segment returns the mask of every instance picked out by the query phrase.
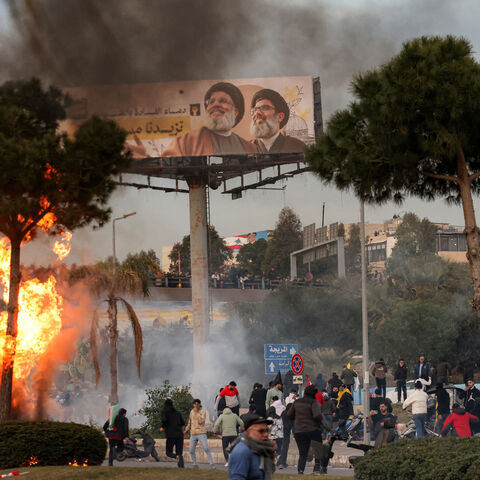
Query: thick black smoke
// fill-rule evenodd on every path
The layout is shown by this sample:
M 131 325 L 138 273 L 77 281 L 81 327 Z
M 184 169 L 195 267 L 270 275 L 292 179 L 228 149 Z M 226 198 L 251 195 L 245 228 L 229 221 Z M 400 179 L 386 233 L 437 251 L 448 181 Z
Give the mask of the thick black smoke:
M 460 4 L 468 4 L 469 0 L 454 3 L 442 0 L 387 2 L 361 2 L 361 8 L 317 0 L 276 1 L 270 0 L 81 0 L 3 0 L 3 7 L 8 13 L 0 39 L 0 81 L 34 75 L 56 84 L 66 86 L 88 84 L 133 83 L 160 81 L 299 75 L 321 75 L 324 84 L 331 90 L 329 103 L 341 106 L 333 97 L 343 96 L 352 75 L 386 60 L 397 51 L 402 41 L 414 35 L 436 33 L 437 28 L 457 27 L 452 20 Z

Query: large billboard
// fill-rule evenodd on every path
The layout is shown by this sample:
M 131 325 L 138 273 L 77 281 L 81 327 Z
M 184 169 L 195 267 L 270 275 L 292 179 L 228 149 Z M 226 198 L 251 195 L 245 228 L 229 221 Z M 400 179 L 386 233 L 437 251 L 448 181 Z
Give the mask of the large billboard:
M 173 82 L 123 85 L 112 85 L 65 88 L 74 101 L 61 128 L 72 134 L 79 125 L 93 115 L 113 120 L 128 131 L 127 143 L 135 158 L 179 157 L 282 153 L 302 153 L 306 145 L 314 142 L 314 121 L 312 76 Z

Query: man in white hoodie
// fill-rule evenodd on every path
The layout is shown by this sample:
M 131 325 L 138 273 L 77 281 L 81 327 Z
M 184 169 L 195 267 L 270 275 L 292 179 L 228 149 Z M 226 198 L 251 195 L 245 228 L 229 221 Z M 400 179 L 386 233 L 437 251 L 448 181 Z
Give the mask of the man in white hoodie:
M 424 390 L 421 382 L 417 381 L 415 384 L 415 390 L 413 394 L 406 399 L 403 403 L 403 409 L 405 409 L 410 405 L 412 405 L 412 409 L 413 419 L 415 425 L 416 431 L 416 437 L 421 438 L 425 436 L 425 425 L 427 413 L 427 402 L 428 396 Z

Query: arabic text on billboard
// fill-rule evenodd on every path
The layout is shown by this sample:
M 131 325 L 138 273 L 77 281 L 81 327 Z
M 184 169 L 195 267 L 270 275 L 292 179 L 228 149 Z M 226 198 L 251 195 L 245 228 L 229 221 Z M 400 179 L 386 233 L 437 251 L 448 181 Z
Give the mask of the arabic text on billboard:
M 114 120 L 128 132 L 127 143 L 135 158 L 170 157 L 264 153 L 301 153 L 314 139 L 313 96 L 312 77 L 303 76 L 219 81 L 195 81 L 109 86 L 74 87 L 65 89 L 72 97 L 74 102 L 61 128 L 72 134 L 83 121 L 94 115 Z

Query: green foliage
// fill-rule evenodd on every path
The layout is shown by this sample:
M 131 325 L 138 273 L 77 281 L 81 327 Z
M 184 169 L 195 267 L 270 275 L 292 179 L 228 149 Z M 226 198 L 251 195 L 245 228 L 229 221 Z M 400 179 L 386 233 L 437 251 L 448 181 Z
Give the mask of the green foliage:
M 302 245 L 302 232 L 300 219 L 292 209 L 288 207 L 284 207 L 281 211 L 271 238 L 269 241 L 265 254 L 265 259 L 263 265 L 263 270 L 268 271 L 273 268 L 279 275 L 289 275 L 290 271 L 290 253 L 300 249 Z
M 155 251 L 152 249 L 146 252 L 142 250 L 142 251 L 136 254 L 128 254 L 127 257 L 121 266 L 124 270 L 135 272 L 141 281 L 142 289 L 144 296 L 148 296 L 149 292 L 149 286 L 151 283 L 151 277 L 159 275 L 161 272 L 160 263 Z
M 436 226 L 430 222 L 426 217 L 422 221 L 415 213 L 407 213 L 403 216 L 402 221 L 395 232 L 396 244 L 392 251 L 392 259 L 400 258 L 400 262 L 404 257 L 408 257 L 426 255 L 432 255 L 436 253 Z
M 355 99 L 347 109 L 335 113 L 328 122 L 325 135 L 307 151 L 307 161 L 324 182 L 335 184 L 340 190 L 352 189 L 358 197 L 368 202 L 379 204 L 392 200 L 400 203 L 408 195 L 430 200 L 441 198 L 462 204 L 469 261 L 474 289 L 473 305 L 480 323 L 479 237 L 472 196 L 480 192 L 480 138 L 478 134 L 480 126 L 480 64 L 476 61 L 470 43 L 462 38 L 433 36 L 417 38 L 405 43 L 400 53 L 381 67 L 356 76 L 352 83 L 352 91 Z
M 360 226 L 357 224 L 353 224 L 350 226 L 348 238 L 345 245 L 345 264 L 347 272 L 354 273 L 360 273 L 361 269 L 361 262 L 360 257 L 361 253 Z
M 138 412 L 146 417 L 145 425 L 153 432 L 158 432 L 162 424 L 161 416 L 164 407 L 164 403 L 167 398 L 171 398 L 175 407 L 181 414 L 186 424 L 191 410 L 193 398 L 190 392 L 190 385 L 176 386 L 171 384 L 169 380 L 165 380 L 162 386 L 158 386 L 150 389 L 145 390 L 147 398 L 142 409 Z
M 342 372 L 342 366 L 350 363 L 353 369 L 355 367 L 355 363 L 351 357 L 357 354 L 352 350 L 343 351 L 343 350 L 324 347 L 304 350 L 301 352 L 305 363 L 305 371 L 312 374 L 312 376 L 318 374 L 319 372 L 325 375 L 328 375 L 332 372 Z
M 341 189 L 353 188 L 358 196 L 374 203 L 380 203 L 391 199 L 401 200 L 406 192 L 427 199 L 451 195 L 456 200 L 459 190 L 456 181 L 459 148 L 464 149 L 469 172 L 477 172 L 480 166 L 480 141 L 477 134 L 480 124 L 480 66 L 474 59 L 471 45 L 465 39 L 449 36 L 417 38 L 405 43 L 400 53 L 381 67 L 356 76 L 351 84 L 355 100 L 348 109 L 335 113 L 328 123 L 326 135 L 306 155 L 314 170 L 327 182 L 333 182 Z M 477 177 L 472 184 L 472 190 L 478 192 L 480 184 Z M 437 175 L 450 175 L 450 179 Z
M 370 348 L 372 358 L 384 357 L 391 366 L 396 364 L 399 358 L 404 358 L 411 366 L 418 357 L 418 352 L 425 352 L 430 362 L 476 360 L 480 346 L 480 333 L 476 325 L 475 314 L 470 305 L 471 285 L 468 279 L 468 266 L 447 262 L 436 256 L 410 257 L 390 275 L 389 281 L 382 284 L 372 282 L 367 284 Z M 313 356 L 309 361 L 309 368 L 329 368 L 320 365 L 321 361 L 330 362 L 329 348 L 335 353 L 361 349 L 361 319 L 360 276 L 351 275 L 347 278 L 332 280 L 323 288 L 290 289 L 286 288 L 273 292 L 261 303 L 235 304 L 236 314 L 225 327 L 226 336 L 239 324 L 247 338 L 251 356 L 261 363 L 264 343 L 298 343 L 302 352 L 312 352 Z
M 395 302 L 391 311 L 381 324 L 370 335 L 372 353 L 382 356 L 393 364 L 399 358 L 403 358 L 412 365 L 417 358 L 419 352 L 423 352 L 431 360 L 437 361 L 443 357 L 445 353 L 454 351 L 456 342 L 460 335 L 463 322 L 471 320 L 473 313 L 465 298 L 457 298 L 458 304 L 455 303 L 455 299 L 448 299 L 454 302 L 453 304 L 442 302 L 438 297 L 433 300 L 418 300 L 407 302 L 403 301 Z
M 265 239 L 260 239 L 252 243 L 248 244 L 241 247 L 236 259 L 240 267 L 249 273 L 255 275 L 263 274 L 263 265 L 268 244 Z
M 0 424 L 0 468 L 9 468 L 27 465 L 31 457 L 36 457 L 39 466 L 54 465 L 67 465 L 75 460 L 80 464 L 87 460 L 89 465 L 100 465 L 106 457 L 107 445 L 104 435 L 97 429 L 89 426 L 72 423 L 42 421 L 40 422 L 5 422 Z
M 49 212 L 53 212 L 57 218 L 57 230 L 61 226 L 72 229 L 84 226 L 92 222 L 102 226 L 108 219 L 111 211 L 106 204 L 115 184 L 112 177 L 128 168 L 132 158 L 123 145 L 127 134 L 113 122 L 92 118 L 80 126 L 73 139 L 56 133 L 59 121 L 65 117 L 65 107 L 69 99 L 54 86 L 44 91 L 39 80 L 33 79 L 28 81 L 8 82 L 0 87 L 0 155 L 2 166 L 0 173 L 0 189 L 2 193 L 0 200 L 0 231 L 11 239 L 21 240 L 29 233 L 34 236 L 39 221 Z
M 373 449 L 369 452 L 355 464 L 355 479 L 362 480 L 410 480 L 416 478 L 424 480 L 435 480 L 439 479 L 460 480 L 467 478 L 477 478 L 480 474 L 480 438 L 476 437 L 464 438 L 449 437 L 444 439 L 428 438 L 405 440 L 398 441 L 377 449 Z
M 225 244 L 223 240 L 218 234 L 214 226 L 210 225 L 208 229 L 208 236 L 209 268 L 210 273 L 217 271 L 225 262 L 227 260 L 232 258 L 232 252 Z M 180 269 L 182 273 L 191 272 L 190 245 L 190 235 L 188 235 L 183 237 L 182 241 L 174 244 L 169 256 L 171 262 L 170 271 L 173 272 L 178 273 L 179 269 L 179 257 L 180 259 Z
M 249 347 L 254 351 L 261 352 L 263 357 L 263 343 L 298 343 L 302 350 L 321 347 L 337 348 L 343 351 L 349 348 L 359 349 L 361 345 L 361 306 L 359 278 L 351 279 L 339 280 L 324 288 L 282 288 L 269 295 L 262 303 L 248 304 L 243 303 L 234 305 L 238 316 L 231 321 L 242 325 L 249 337 Z M 233 327 L 226 325 L 226 333 Z

